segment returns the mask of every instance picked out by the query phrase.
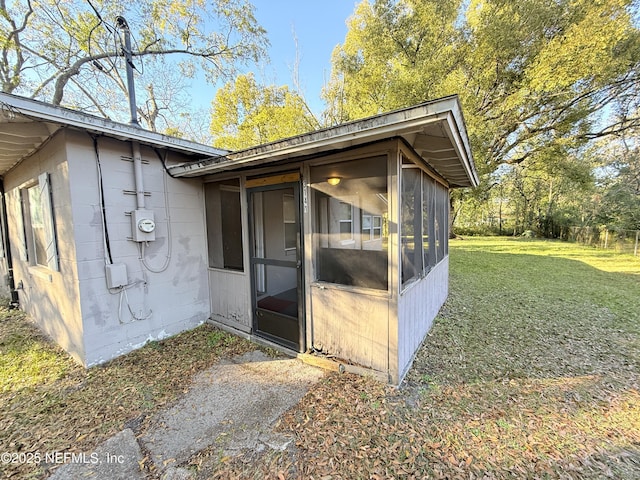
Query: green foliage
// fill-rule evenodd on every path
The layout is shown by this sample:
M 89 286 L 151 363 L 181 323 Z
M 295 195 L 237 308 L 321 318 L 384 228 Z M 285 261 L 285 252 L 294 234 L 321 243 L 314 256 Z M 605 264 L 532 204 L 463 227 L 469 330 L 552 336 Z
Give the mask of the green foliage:
M 358 5 L 348 24 L 349 28 L 344 44 L 334 49 L 332 77 L 323 94 L 330 107 L 326 113 L 330 122 L 339 123 L 413 104 L 449 93 L 442 81 L 454 67 L 456 59 L 454 53 L 456 32 L 454 26 L 460 2 L 456 0 L 411 0 L 399 2 L 388 0 L 379 0 L 371 3 L 364 1 Z
M 541 0 L 506 2 L 494 0 L 452 1 L 403 1 L 377 0 L 359 4 L 351 20 L 345 42 L 334 51 L 332 79 L 324 94 L 331 105 L 329 112 L 330 118 L 340 121 L 392 109 L 447 94 L 458 93 L 463 103 L 476 160 L 483 172 L 489 172 L 502 163 L 518 163 L 531 156 L 561 147 L 575 148 L 589 138 L 594 114 L 637 85 L 640 60 L 640 37 L 628 11 L 630 0 L 594 1 L 589 0 L 548 2 Z
M 621 131 L 639 123 L 638 116 L 628 114 L 604 125 L 595 125 L 597 114 L 614 105 L 626 112 L 637 102 L 640 62 L 640 32 L 631 18 L 632 0 L 562 0 L 554 2 L 535 0 L 508 2 L 497 0 L 447 1 L 378 0 L 360 2 L 350 22 L 345 42 L 334 50 L 332 78 L 324 93 L 330 106 L 326 115 L 334 122 L 349 120 L 448 94 L 458 93 L 462 101 L 475 159 L 481 173 L 488 174 L 504 163 L 515 164 L 531 157 L 560 155 L 576 149 L 595 136 Z
M 213 104 L 210 131 L 214 139 L 214 146 L 233 150 L 237 150 L 308 132 L 318 127 L 318 122 L 308 108 L 303 98 L 295 92 L 290 91 L 287 86 L 267 86 L 259 85 L 252 74 L 238 76 L 234 82 L 225 84 L 216 94 Z
M 459 202 L 460 215 L 455 217 L 466 227 L 474 221 L 486 226 L 486 218 L 497 218 L 488 227 L 502 233 L 505 227 L 519 233 L 529 228 L 548 236 L 558 236 L 560 226 L 590 222 L 596 219 L 629 227 L 637 224 L 637 194 L 631 194 L 625 168 L 616 170 L 620 181 L 611 181 L 607 192 L 599 191 L 602 207 L 597 213 L 592 206 L 597 189 L 591 158 L 584 155 L 585 149 L 595 139 L 624 134 L 640 125 L 638 112 L 640 84 L 640 30 L 633 15 L 636 4 L 631 0 L 524 0 L 516 2 L 497 0 L 443 1 L 379 0 L 360 2 L 350 20 L 346 40 L 334 50 L 332 76 L 323 94 L 329 105 L 326 114 L 329 121 L 336 123 L 386 111 L 457 92 L 463 105 L 474 157 L 482 179 L 481 189 L 465 196 L 466 203 Z
M 597 194 L 593 199 L 594 216 L 596 224 L 606 225 L 611 228 L 626 230 L 640 230 L 640 147 L 637 141 L 637 133 L 633 131 L 629 138 L 623 138 L 615 143 L 611 142 L 595 150 L 593 154 L 597 159 L 599 166 L 599 186 Z
M 465 196 L 454 196 L 460 212 L 456 219 L 454 233 L 497 234 L 510 234 L 518 235 L 527 230 L 534 230 L 540 237 L 557 238 L 566 235 L 567 226 L 582 225 L 593 219 L 591 199 L 595 191 L 593 169 L 593 163 L 584 158 L 568 154 L 550 154 L 533 157 L 514 165 L 504 165 L 491 178 L 493 184 L 484 186 L 476 191 L 467 192 Z

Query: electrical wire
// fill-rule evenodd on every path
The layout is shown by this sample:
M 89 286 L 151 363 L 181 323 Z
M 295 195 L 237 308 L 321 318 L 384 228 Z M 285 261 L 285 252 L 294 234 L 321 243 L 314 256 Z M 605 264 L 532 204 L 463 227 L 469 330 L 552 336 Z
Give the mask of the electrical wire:
M 170 264 L 172 255 L 172 233 L 168 189 L 168 182 L 167 180 L 168 174 L 165 168 L 163 172 L 163 186 L 164 194 L 165 214 L 167 230 L 167 251 L 164 264 L 159 268 L 153 267 L 146 261 L 146 250 L 147 242 L 139 242 L 140 257 L 139 257 L 142 264 L 146 269 L 153 273 L 161 273 L 167 270 Z
M 102 25 L 108 33 L 114 40 L 114 52 L 118 52 L 118 37 L 116 28 L 103 19 L 100 13 L 90 0 L 86 0 L 99 22 L 93 27 L 89 33 L 87 42 L 88 46 L 88 52 L 90 56 L 93 56 L 94 47 L 92 45 L 94 32 Z M 92 61 L 93 66 L 105 74 L 109 74 L 117 69 L 117 64 L 109 57 L 107 57 L 103 60 L 110 64 L 108 70 L 97 60 Z
M 126 291 L 138 285 L 144 284 L 146 288 L 146 280 L 138 280 L 129 284 L 107 289 L 111 295 L 119 295 L 118 314 L 118 319 L 120 324 L 132 323 L 134 321 L 140 321 L 145 320 L 151 317 L 154 312 L 150 309 L 147 315 L 137 316 L 131 307 L 127 292 Z M 133 320 L 128 322 L 123 319 L 122 314 L 122 306 L 124 299 L 126 302 L 127 308 Z
M 167 158 L 168 152 L 168 151 L 165 152 L 165 156 L 163 157 L 160 153 L 157 148 L 153 148 L 153 149 L 160 161 L 163 167 L 165 172 L 172 178 L 178 178 L 173 174 L 171 173 L 167 165 L 166 156 Z
M 99 204 L 101 216 L 103 235 L 103 241 L 105 265 L 113 264 L 113 260 L 110 245 L 108 229 L 105 210 L 104 189 L 102 171 L 99 152 L 98 137 L 92 135 L 94 147 L 97 169 L 99 192 Z
M 114 44 L 114 50 L 116 57 L 124 57 L 124 46 L 121 38 L 118 32 L 118 28 L 104 20 L 100 13 L 90 0 L 85 0 L 93 11 L 98 21 L 98 23 L 91 30 L 88 37 L 88 52 L 90 56 L 93 56 L 92 38 L 98 27 L 103 26 L 108 33 L 113 38 Z M 108 56 L 103 59 L 109 64 L 109 68 L 105 69 L 101 62 L 97 60 L 92 61 L 93 66 L 104 73 L 109 74 L 117 69 L 116 62 L 111 59 L 112 58 Z M 140 57 L 139 68 L 132 64 L 131 66 L 142 75 L 144 74 L 144 63 Z M 140 51 L 139 43 L 129 29 L 133 44 L 136 50 Z M 117 22 L 123 22 L 123 25 L 128 29 L 128 25 L 124 17 L 117 17 Z
M 130 303 L 127 292 L 128 288 L 121 287 L 119 294 L 118 319 L 120 324 L 124 324 L 131 323 L 134 321 L 141 321 L 149 319 L 152 316 L 153 312 L 150 308 L 149 311 L 146 315 L 138 316 L 136 314 L 132 309 Z M 122 318 L 122 307 L 123 299 L 127 300 L 126 301 L 127 308 L 133 320 L 128 322 L 124 321 Z

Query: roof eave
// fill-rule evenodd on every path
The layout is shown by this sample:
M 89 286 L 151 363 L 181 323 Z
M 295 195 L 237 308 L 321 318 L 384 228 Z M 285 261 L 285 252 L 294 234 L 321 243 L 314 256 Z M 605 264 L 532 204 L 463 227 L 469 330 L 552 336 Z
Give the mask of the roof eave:
M 457 154 L 465 171 L 468 182 L 458 182 L 457 186 L 477 186 L 479 182 L 472 158 L 468 139 L 465 132 L 464 122 L 457 96 L 451 96 L 442 99 L 329 128 L 223 155 L 196 162 L 170 167 L 173 176 L 199 176 L 253 167 L 282 160 L 292 159 L 333 150 L 338 144 L 341 149 L 394 137 L 398 137 L 436 122 L 444 123 L 451 141 L 456 147 Z
M 194 155 L 205 156 L 209 157 L 228 153 L 227 151 L 215 148 L 195 142 L 146 130 L 136 125 L 119 123 L 111 120 L 26 98 L 0 92 L 0 110 L 4 110 L 5 115 L 17 114 L 28 118 L 34 121 L 48 122 L 80 129 L 108 136 L 122 140 L 131 140 Z

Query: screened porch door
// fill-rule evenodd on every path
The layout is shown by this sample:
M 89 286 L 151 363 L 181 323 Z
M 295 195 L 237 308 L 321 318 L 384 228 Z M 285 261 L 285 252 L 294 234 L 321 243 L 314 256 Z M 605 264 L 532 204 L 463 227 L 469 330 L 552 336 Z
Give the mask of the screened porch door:
M 295 351 L 302 351 L 304 347 L 302 321 L 303 316 L 302 299 L 302 268 L 299 202 L 299 183 L 287 183 L 253 188 L 248 189 L 251 232 L 251 263 L 253 315 L 253 329 L 256 334 Z

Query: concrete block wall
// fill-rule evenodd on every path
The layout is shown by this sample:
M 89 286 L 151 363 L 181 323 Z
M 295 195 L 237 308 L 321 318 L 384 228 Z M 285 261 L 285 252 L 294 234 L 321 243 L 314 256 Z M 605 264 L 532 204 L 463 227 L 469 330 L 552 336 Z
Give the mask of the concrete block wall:
M 130 212 L 136 209 L 136 196 L 125 191 L 136 191 L 130 143 L 106 138 L 98 138 L 98 151 L 102 174 L 105 214 L 111 260 L 106 254 L 96 156 L 92 139 L 86 133 L 76 132 L 69 135 L 69 164 L 70 190 L 73 201 L 74 242 L 77 246 L 80 301 L 84 329 L 85 365 L 89 366 L 101 363 L 139 347 L 149 340 L 158 340 L 194 327 L 209 317 L 209 296 L 202 182 L 198 179 L 174 179 L 165 176 L 164 168 L 153 150 L 142 146 L 144 190 L 148 193 L 145 197 L 145 208 L 154 212 L 156 225 L 156 239 L 145 246 L 145 266 L 140 258 L 141 246 L 130 239 L 132 234 Z M 128 286 L 124 289 L 107 289 L 105 266 L 110 261 L 126 265 Z M 157 273 L 150 270 L 162 270 L 168 258 L 167 268 Z
M 84 364 L 85 356 L 83 336 L 84 331 L 80 309 L 80 296 L 74 237 L 74 226 L 72 212 L 72 199 L 69 187 L 69 165 L 67 161 L 66 140 L 66 131 L 58 134 L 40 150 L 30 157 L 24 160 L 6 174 L 4 179 L 7 203 L 9 234 L 12 253 L 16 285 L 21 285 L 19 292 L 20 307 L 37 323 L 39 327 L 79 362 Z M 39 175 L 45 172 L 49 173 L 52 192 L 53 206 L 59 261 L 59 271 L 52 271 L 45 267 L 31 265 L 21 256 L 22 234 L 19 229 L 21 215 L 19 189 L 37 180 Z

